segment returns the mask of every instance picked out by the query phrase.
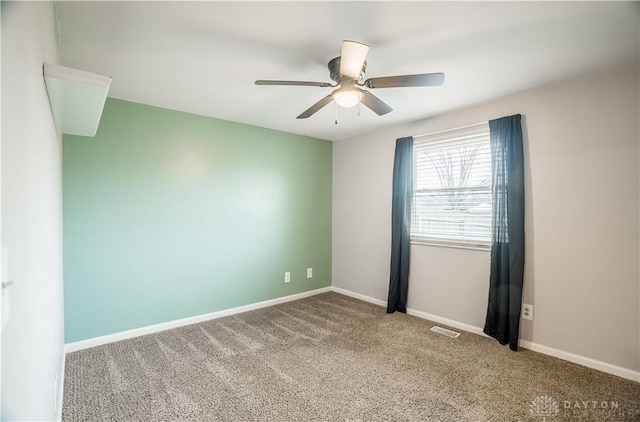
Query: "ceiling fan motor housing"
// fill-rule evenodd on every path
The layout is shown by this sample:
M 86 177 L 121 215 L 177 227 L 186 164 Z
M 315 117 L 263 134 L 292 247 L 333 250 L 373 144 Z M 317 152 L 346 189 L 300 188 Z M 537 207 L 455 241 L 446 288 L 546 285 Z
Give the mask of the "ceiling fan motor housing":
M 361 73 L 359 74 L 357 79 L 352 79 L 346 76 L 340 74 L 340 68 L 341 58 L 340 56 L 331 60 L 328 64 L 328 68 L 330 72 L 330 78 L 334 81 L 339 84 L 349 84 L 360 83 L 364 78 L 366 70 L 367 62 L 365 61 L 362 68 Z

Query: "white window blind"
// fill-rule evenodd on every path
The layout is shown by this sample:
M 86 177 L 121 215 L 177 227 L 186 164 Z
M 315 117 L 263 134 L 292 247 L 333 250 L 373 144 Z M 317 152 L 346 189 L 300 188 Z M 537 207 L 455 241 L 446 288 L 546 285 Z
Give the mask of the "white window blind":
M 469 246 L 488 246 L 491 238 L 492 203 L 491 188 L 491 163 L 489 129 L 488 122 L 479 125 L 448 131 L 440 132 L 414 138 L 414 196 L 413 201 L 411 235 L 412 241 L 417 242 Z

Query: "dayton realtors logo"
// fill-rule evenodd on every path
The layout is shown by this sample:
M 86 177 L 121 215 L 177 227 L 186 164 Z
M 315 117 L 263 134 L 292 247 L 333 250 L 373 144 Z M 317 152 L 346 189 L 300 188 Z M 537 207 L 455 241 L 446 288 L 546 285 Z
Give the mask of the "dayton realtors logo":
M 640 409 L 621 408 L 618 401 L 604 400 L 565 400 L 563 403 L 563 416 L 574 419 L 586 418 L 591 416 L 596 415 L 602 420 L 606 419 L 613 420 L 622 419 L 627 420 L 636 420 L 640 415 Z
M 530 415 L 537 418 L 542 418 L 543 422 L 558 416 L 562 418 L 578 419 L 596 416 L 602 419 L 621 418 L 633 420 L 640 417 L 640 409 L 622 409 L 618 401 L 604 400 L 565 400 L 559 403 L 552 396 L 543 395 L 537 397 L 531 401 L 529 411 Z
M 529 411 L 532 416 L 537 417 L 541 417 L 543 422 L 546 421 L 546 417 L 554 417 L 560 412 L 559 405 L 552 397 L 544 395 L 545 396 L 538 396 L 531 402 Z

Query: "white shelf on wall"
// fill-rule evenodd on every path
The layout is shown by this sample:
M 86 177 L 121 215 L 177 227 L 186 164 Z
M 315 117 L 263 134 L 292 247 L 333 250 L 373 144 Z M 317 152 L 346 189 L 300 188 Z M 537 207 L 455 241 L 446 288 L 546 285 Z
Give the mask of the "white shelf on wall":
M 47 91 L 56 126 L 61 133 L 92 137 L 96 134 L 112 78 L 62 66 L 44 63 L 43 68 L 43 73 Z

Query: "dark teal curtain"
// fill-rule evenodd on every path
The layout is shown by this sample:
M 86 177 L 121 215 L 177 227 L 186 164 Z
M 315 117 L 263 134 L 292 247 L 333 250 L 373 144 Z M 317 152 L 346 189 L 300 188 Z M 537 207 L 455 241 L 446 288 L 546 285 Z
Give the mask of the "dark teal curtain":
M 484 329 L 486 334 L 496 339 L 502 344 L 508 344 L 511 350 L 517 350 L 518 344 L 521 312 L 525 248 L 524 217 L 524 165 L 523 140 L 520 114 L 489 121 L 491 145 L 493 210 L 490 283 L 487 314 Z
M 410 239 L 411 211 L 413 195 L 413 137 L 396 139 L 393 175 L 392 206 L 392 228 L 391 257 L 390 276 L 387 313 L 398 311 L 406 313 L 406 308 L 410 259 Z

